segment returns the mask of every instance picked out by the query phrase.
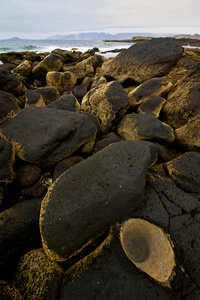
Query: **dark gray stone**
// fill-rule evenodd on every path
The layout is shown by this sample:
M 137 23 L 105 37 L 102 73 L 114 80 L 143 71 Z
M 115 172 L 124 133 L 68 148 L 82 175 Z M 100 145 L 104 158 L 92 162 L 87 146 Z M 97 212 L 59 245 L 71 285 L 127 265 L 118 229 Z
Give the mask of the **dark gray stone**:
M 200 94 L 200 63 L 198 66 L 188 74 L 188 73 L 181 79 L 177 83 L 173 88 L 169 94 L 165 105 L 163 109 L 163 113 L 164 121 L 170 125 L 175 128 L 180 128 L 186 124 L 195 117 L 200 114 L 200 100 L 199 102 Z
M 137 269 L 131 261 L 126 256 L 120 244 L 119 237 L 118 239 L 119 232 L 117 231 L 109 237 L 103 242 L 105 246 L 100 246 L 90 255 L 83 260 L 79 262 L 66 271 L 59 300 L 65 300 L 68 298 L 74 300 L 81 299 L 94 300 L 92 299 L 101 300 L 107 299 L 112 300 L 120 299 L 118 300 L 129 300 L 138 299 L 142 300 L 147 299 L 162 300 L 170 300 L 175 299 L 171 290 L 160 285 L 155 281 Z
M 148 99 L 138 108 L 138 113 L 149 114 L 157 118 L 159 118 L 160 113 L 166 101 L 165 99 L 159 96 L 155 96 Z
M 189 121 L 188 122 L 187 124 L 175 130 L 175 135 L 177 144 L 184 150 L 187 151 L 196 151 L 200 152 L 200 129 L 199 131 L 200 125 L 200 114 L 193 119 Z
M 43 99 L 43 100 L 45 103 L 47 105 L 60 98 L 60 94 L 59 93 L 56 89 L 50 87 L 47 87 L 43 88 L 39 88 L 35 91 L 38 93 L 42 95 Z
M 41 203 L 42 199 L 33 199 L 29 200 L 26 200 L 11 207 L 0 214 L 0 229 L 1 227 L 0 236 L 0 270 L 5 269 L 9 271 L 9 265 L 15 258 L 15 260 L 23 254 L 30 250 L 32 247 L 37 248 L 40 243 L 39 222 L 39 215 Z
M 118 142 L 123 140 L 118 136 L 118 135 L 113 132 L 111 132 L 103 136 L 102 137 L 95 145 L 93 152 L 94 153 L 95 153 L 101 150 L 107 146 L 113 143 Z
M 170 38 L 157 38 L 151 40 L 136 44 L 118 54 L 113 60 L 109 60 L 104 63 L 102 67 L 105 75 L 116 79 L 123 83 L 126 79 L 131 79 L 141 83 L 150 79 L 156 77 L 162 76 L 168 73 L 172 67 L 176 64 L 182 55 L 183 49 L 174 39 Z
M 11 182 L 13 181 L 15 177 L 15 172 L 14 174 L 13 168 L 15 161 L 15 152 L 14 148 L 11 143 L 10 143 L 6 140 L 0 137 L 0 182 L 7 182 L 5 183 Z
M 73 157 L 69 157 L 61 161 L 56 164 L 54 169 L 53 172 L 53 180 L 55 180 L 63 173 L 70 168 L 84 160 L 81 156 L 71 156 Z
M 24 94 L 26 90 L 26 88 L 22 82 L 6 67 L 1 67 L 0 70 L 0 90 L 2 90 L 6 92 L 14 94 L 17 98 L 18 97 Z
M 25 254 L 20 260 L 16 271 L 14 280 L 13 284 L 21 293 L 24 299 L 34 299 L 32 300 L 40 299 L 44 299 L 53 300 L 57 299 L 57 295 L 58 295 L 64 270 L 55 262 L 50 261 L 44 253 L 43 249 L 39 248 L 40 249 L 33 250 Z
M 164 78 L 154 78 L 146 81 L 131 91 L 128 95 L 129 98 L 131 103 L 131 106 L 136 106 L 140 105 L 150 98 L 154 97 L 158 97 L 164 96 L 168 93 L 172 86 L 172 83 L 166 79 Z
M 169 175 L 174 181 L 178 187 L 187 192 L 196 193 L 200 193 L 200 153 L 196 152 L 188 152 L 169 162 L 165 163 L 165 167 Z
M 50 108 L 57 109 L 65 110 L 75 112 L 79 112 L 80 110 L 80 105 L 79 103 L 73 94 L 69 93 L 71 94 L 66 94 L 62 95 L 59 99 L 55 100 L 51 103 L 46 106 L 46 108 Z
M 2 91 L 0 91 L 0 125 L 7 122 L 10 119 L 16 114 L 20 111 L 20 109 L 17 102 L 17 99 L 13 94 Z
M 126 215 L 131 210 L 133 210 L 141 204 L 143 197 L 145 185 L 145 176 L 149 165 L 156 161 L 157 155 L 156 147 L 152 143 L 140 141 L 126 141 L 112 144 L 82 162 L 71 168 L 57 179 L 47 194 L 42 203 L 40 221 L 41 235 L 45 252 L 54 260 L 63 261 L 78 252 L 84 247 L 93 239 L 107 229 L 115 222 Z
M 123 118 L 120 122 L 117 127 L 117 132 L 121 138 L 125 139 L 126 140 L 148 140 L 153 139 L 159 141 L 163 141 L 172 143 L 175 139 L 174 133 L 172 128 L 168 125 L 164 123 L 163 123 L 158 119 L 151 115 L 145 114 L 139 114 L 134 113 L 126 115 Z
M 87 111 L 95 115 L 99 121 L 102 129 L 103 133 L 107 133 L 118 120 L 123 117 L 130 105 L 130 102 L 121 84 L 117 81 L 114 81 L 107 84 L 100 85 L 100 86 L 91 90 L 86 95 L 83 99 L 82 102 L 81 108 L 83 111 Z
M 34 107 L 31 107 L 22 109 L 18 115 L 4 125 L 1 126 L 0 131 L 2 135 L 14 145 L 17 155 L 23 160 L 35 163 L 39 163 L 45 166 L 50 166 L 70 155 L 83 145 L 95 139 L 96 133 L 96 127 L 94 123 L 90 118 L 83 114 L 61 110 L 55 109 Z

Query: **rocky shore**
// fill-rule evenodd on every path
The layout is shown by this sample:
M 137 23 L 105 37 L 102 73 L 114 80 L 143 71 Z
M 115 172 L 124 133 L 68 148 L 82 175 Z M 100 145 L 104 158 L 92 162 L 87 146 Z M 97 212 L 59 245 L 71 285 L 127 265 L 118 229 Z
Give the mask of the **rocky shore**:
M 57 49 L 50 53 L 38 54 L 34 52 L 13 52 L 0 54 L 0 59 L 3 63 L 0 67 L 0 167 L 0 299 L 74 300 L 91 299 L 131 300 L 136 299 L 173 299 L 196 300 L 200 298 L 200 74 L 200 51 L 196 49 L 185 49 L 174 38 L 158 38 L 137 43 L 113 58 L 107 59 L 97 54 L 98 49 L 92 49 L 84 53 Z

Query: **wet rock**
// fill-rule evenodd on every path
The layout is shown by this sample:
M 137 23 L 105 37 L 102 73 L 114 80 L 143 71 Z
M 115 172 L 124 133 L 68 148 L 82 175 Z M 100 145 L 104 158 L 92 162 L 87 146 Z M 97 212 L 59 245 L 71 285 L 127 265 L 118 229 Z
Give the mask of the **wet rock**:
M 0 225 L 1 229 L 0 234 L 0 269 L 2 272 L 1 274 L 8 272 L 12 266 L 13 260 L 15 260 L 28 251 L 33 247 L 37 248 L 40 243 L 39 224 L 39 215 L 41 203 L 42 199 L 26 200 L 11 207 L 0 214 Z
M 140 105 L 150 98 L 154 97 L 158 97 L 164 96 L 169 92 L 172 87 L 172 83 L 166 79 L 164 78 L 154 78 L 146 81 L 131 91 L 128 95 L 129 98 L 131 103 L 131 106 L 136 106 Z
M 98 141 L 95 145 L 95 147 L 93 151 L 93 153 L 95 153 L 103 149 L 107 146 L 113 143 L 118 142 L 123 140 L 118 136 L 118 135 L 113 132 L 111 132 L 107 134 L 103 136 L 102 135 L 102 139 Z
M 200 114 L 200 105 L 199 101 L 200 95 L 200 63 L 198 66 L 188 74 L 188 73 L 181 79 L 177 83 L 173 88 L 168 96 L 167 101 L 163 109 L 163 113 L 164 121 L 170 125 L 175 128 L 180 128 L 186 124 L 195 117 Z
M 51 103 L 46 106 L 46 108 L 58 109 L 70 111 L 75 112 L 80 112 L 80 105 L 78 101 L 75 96 L 71 93 L 70 94 L 66 94 L 62 95 L 59 99 L 55 100 Z
M 34 185 L 40 178 L 42 174 L 42 173 L 41 169 L 38 166 L 34 165 L 26 165 L 18 169 L 17 174 L 17 179 L 20 184 L 27 187 Z
M 200 130 L 199 132 L 200 124 L 200 115 L 198 115 L 198 116 L 188 122 L 188 123 L 181 127 L 175 130 L 175 135 L 177 144 L 184 150 L 187 151 L 200 151 Z
M 14 68 L 12 72 L 16 75 L 18 75 L 26 78 L 31 74 L 32 70 L 32 62 L 28 60 L 23 61 L 20 65 L 19 65 L 15 68 Z
M 39 88 L 35 91 L 38 93 L 42 95 L 44 103 L 47 105 L 60 98 L 60 95 L 58 91 L 54 88 L 48 87 L 44 87 L 46 88 Z
M 119 299 L 125 299 L 130 300 L 134 298 L 141 299 L 170 300 L 174 299 L 171 289 L 164 288 L 156 282 L 137 269 L 133 264 L 126 256 L 120 244 L 118 230 L 116 233 L 112 234 L 90 255 L 76 264 L 66 271 L 61 289 L 60 300 L 64 300 L 68 297 L 73 300 L 80 299 L 108 299 L 112 300 Z
M 66 91 L 71 92 L 73 91 L 76 84 L 77 80 L 76 76 L 73 73 L 69 72 L 60 72 L 52 71 L 47 73 L 46 78 L 47 86 L 55 88 L 61 94 Z
M 149 114 L 157 118 L 159 118 L 160 113 L 166 101 L 164 98 L 157 96 L 147 99 L 142 105 L 140 105 L 138 109 L 138 113 Z
M 46 74 L 51 71 L 59 71 L 62 69 L 63 65 L 59 58 L 53 54 L 49 54 L 40 62 L 33 68 L 32 73 L 35 79 L 36 78 L 42 80 L 43 80 L 46 78 Z
M 53 300 L 57 299 L 57 295 L 58 295 L 61 284 L 62 277 L 64 272 L 62 268 L 56 263 L 49 260 L 42 249 L 33 250 L 24 255 L 20 260 L 16 271 L 14 281 L 13 283 L 21 293 L 24 299 L 46 299 Z
M 20 293 L 14 286 L 9 284 L 6 282 L 2 280 L 0 280 L 0 295 L 2 300 L 21 300 L 23 299 L 21 294 Z
M 142 201 L 145 185 L 145 177 L 148 166 L 154 162 L 157 157 L 156 147 L 152 143 L 140 141 L 126 141 L 112 144 L 104 149 L 71 168 L 56 180 L 42 202 L 40 221 L 40 226 L 43 245 L 44 250 L 53 260 L 64 261 L 69 257 L 80 251 L 83 248 L 93 239 L 107 229 L 112 224 L 140 205 Z
M 16 153 L 21 159 L 29 162 L 42 164 L 44 166 L 49 166 L 54 164 L 58 161 L 70 155 L 83 145 L 95 138 L 96 134 L 96 127 L 93 121 L 84 114 L 55 109 L 34 107 L 22 109 L 19 114 L 0 128 L 0 133 L 14 145 Z
M 13 181 L 15 177 L 15 172 L 14 174 L 13 168 L 15 161 L 15 152 L 14 148 L 11 143 L 0 137 L 0 182 L 4 182 L 8 183 Z
M 20 107 L 18 105 L 17 99 L 13 94 L 2 91 L 0 91 L 0 124 L 6 123 L 6 122 L 14 116 L 20 111 Z
M 0 68 L 0 90 L 2 90 L 6 92 L 14 94 L 17 98 L 18 97 L 24 94 L 26 90 L 26 88 L 23 84 L 8 68 L 4 67 Z
M 67 63 L 72 62 L 75 60 L 72 51 L 65 50 L 61 49 L 56 49 L 51 52 L 51 53 L 58 57 L 63 63 Z
M 152 40 L 141 43 L 136 44 L 125 50 L 119 54 L 112 60 L 107 60 L 102 66 L 104 73 L 106 76 L 114 78 L 122 83 L 129 79 L 142 83 L 152 78 L 162 76 L 167 74 L 170 70 L 178 61 L 182 55 L 183 49 L 174 39 L 170 38 L 158 38 Z
M 172 143 L 173 142 L 175 138 L 173 130 L 170 126 L 162 122 L 156 118 L 150 115 L 144 114 L 137 114 L 133 113 L 131 114 L 125 115 L 124 117 L 118 125 L 117 128 L 117 132 L 121 138 L 122 138 L 126 140 L 136 140 L 153 139 L 159 141 L 163 141 Z
M 56 164 L 53 172 L 53 181 L 57 180 L 55 179 L 57 178 L 63 173 L 70 168 L 79 163 L 83 161 L 84 161 L 83 157 L 79 156 L 71 156 L 73 157 L 69 157 L 61 161 Z
M 188 152 L 175 159 L 174 159 L 169 162 L 165 163 L 165 167 L 169 175 L 174 181 L 178 187 L 187 192 L 196 193 L 200 193 L 200 153 L 196 152 Z
M 25 107 L 34 106 L 41 107 L 45 107 L 46 105 L 41 94 L 33 90 L 27 90 L 26 92 L 26 96 Z
M 88 111 L 95 115 L 99 121 L 102 129 L 103 133 L 107 133 L 112 127 L 126 112 L 130 105 L 130 102 L 126 94 L 123 89 L 122 85 L 118 81 L 114 81 L 107 84 L 102 85 L 98 88 L 94 88 L 88 92 L 82 101 L 81 109 L 84 111 Z

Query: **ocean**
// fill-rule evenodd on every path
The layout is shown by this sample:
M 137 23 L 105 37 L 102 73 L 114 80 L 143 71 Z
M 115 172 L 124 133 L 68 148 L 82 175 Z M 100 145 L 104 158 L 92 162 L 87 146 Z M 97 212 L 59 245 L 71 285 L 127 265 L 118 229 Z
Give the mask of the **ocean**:
M 24 51 L 33 51 L 39 53 L 46 52 L 50 52 L 58 48 L 71 51 L 71 50 L 80 51 L 83 53 L 89 49 L 96 47 L 101 51 L 97 53 L 106 57 L 112 57 L 116 56 L 119 52 L 114 52 L 116 53 L 109 52 L 105 54 L 101 52 L 109 51 L 117 49 L 128 48 L 135 43 L 117 42 L 110 42 L 98 41 L 74 40 L 25 40 L 21 39 L 17 40 L 0 40 L 0 53 L 3 53 L 13 51 L 21 52 Z

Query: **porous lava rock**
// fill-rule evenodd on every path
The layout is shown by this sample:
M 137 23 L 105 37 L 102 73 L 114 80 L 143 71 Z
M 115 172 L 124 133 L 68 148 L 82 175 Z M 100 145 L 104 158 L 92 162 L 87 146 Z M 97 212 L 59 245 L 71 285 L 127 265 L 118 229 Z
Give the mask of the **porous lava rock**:
M 148 166 L 155 162 L 157 158 L 157 150 L 153 143 L 140 141 L 124 141 L 110 145 L 82 162 L 74 166 L 60 176 L 51 187 L 42 202 L 40 220 L 40 227 L 43 247 L 47 255 L 52 259 L 58 261 L 64 261 L 71 256 L 78 252 L 88 244 L 96 237 L 107 229 L 118 220 L 123 217 L 131 210 L 133 210 L 141 204 L 144 192 L 145 184 L 145 178 Z
M 106 133 L 113 128 L 112 127 L 119 119 L 123 117 L 130 105 L 129 99 L 122 86 L 118 81 L 113 81 L 109 83 L 101 85 L 97 88 L 94 88 L 88 92 L 82 101 L 81 108 L 82 111 L 87 111 L 95 115 L 99 121 L 101 126 L 102 132 Z
M 22 82 L 6 67 L 5 68 L 4 66 L 0 68 L 0 90 L 10 93 L 14 94 L 14 96 L 18 97 L 25 94 L 26 88 Z
M 200 114 L 200 100 L 199 102 L 200 94 L 200 63 L 192 71 L 188 73 L 181 79 L 177 83 L 173 88 L 167 97 L 167 101 L 163 109 L 163 115 L 164 121 L 170 125 L 175 128 L 179 128 L 183 126 Z
M 4 271 L 9 272 L 10 262 L 19 257 L 31 249 L 36 247 L 36 248 L 40 245 L 39 220 L 39 215 L 41 203 L 42 199 L 31 199 L 29 200 L 25 200 L 3 211 L 0 215 L 0 229 L 1 227 L 0 236 L 0 268 L 2 276 Z
M 187 152 L 177 158 L 165 163 L 165 167 L 169 175 L 174 181 L 178 187 L 179 187 L 187 192 L 196 193 L 200 193 L 200 153 L 198 152 Z
M 31 299 L 35 300 L 40 299 L 46 299 L 53 300 L 57 299 L 57 298 L 61 284 L 62 277 L 64 270 L 57 263 L 52 261 L 48 259 L 43 250 L 43 249 L 39 248 L 31 251 L 27 253 L 20 259 L 15 275 L 13 283 L 17 289 L 22 293 L 23 299 Z
M 58 161 L 70 155 L 83 145 L 94 139 L 96 135 L 96 126 L 92 120 L 84 114 L 49 108 L 30 107 L 22 109 L 19 114 L 5 124 L 1 126 L 0 133 L 13 144 L 17 155 L 23 160 L 34 163 L 39 163 L 45 166 L 49 166 L 54 164 Z
M 30 74 L 31 76 L 32 68 L 32 62 L 28 60 L 26 60 L 24 61 L 11 71 L 16 75 L 17 75 L 27 78 Z
M 129 98 L 131 103 L 131 106 L 136 106 L 140 105 L 150 98 L 160 96 L 164 96 L 169 92 L 172 87 L 172 83 L 166 79 L 164 78 L 154 78 L 146 81 L 131 91 L 128 95 Z
M 157 96 L 147 99 L 142 105 L 140 105 L 138 109 L 138 113 L 147 114 L 149 114 L 157 118 L 159 118 L 160 113 L 166 101 L 164 98 Z
M 137 82 L 142 83 L 150 79 L 155 77 L 159 77 L 167 74 L 171 69 L 178 61 L 182 55 L 184 49 L 177 43 L 175 39 L 169 38 L 158 38 L 152 40 L 139 43 L 133 45 L 116 56 L 113 60 L 107 61 L 102 65 L 103 72 L 108 77 L 114 78 L 122 83 L 126 81 L 127 79 L 131 79 Z
M 73 91 L 76 84 L 77 80 L 76 76 L 73 73 L 69 72 L 62 72 L 50 71 L 52 72 L 48 72 L 46 76 L 46 80 L 47 86 L 55 88 L 61 94 L 66 91 L 71 92 Z
M 124 117 L 118 125 L 117 128 L 117 132 L 121 138 L 125 139 L 126 140 L 144 140 L 144 139 L 148 140 L 153 139 L 159 141 L 163 141 L 172 143 L 175 139 L 174 133 L 172 128 L 168 125 L 162 122 L 158 119 L 151 115 L 145 114 L 139 114 L 133 113 L 131 114 L 125 115 Z
M 2 91 L 0 91 L 0 108 L 1 106 L 0 115 L 0 125 L 7 122 L 10 119 L 16 114 L 20 111 L 20 109 L 18 105 L 17 99 L 13 94 Z
M 78 101 L 75 96 L 71 93 L 69 94 L 63 94 L 59 99 L 55 100 L 51 103 L 46 106 L 46 108 L 48 108 L 64 110 L 75 112 L 80 112 L 80 105 Z
M 53 54 L 49 54 L 40 62 L 33 68 L 32 73 L 34 77 L 40 80 L 45 80 L 46 76 L 46 74 L 50 71 L 59 71 L 62 69 L 63 65 L 63 64 L 58 57 Z
M 7 182 L 5 183 L 11 182 L 14 180 L 15 176 L 15 174 L 13 169 L 15 161 L 15 150 L 12 144 L 10 143 L 6 140 L 1 137 L 0 138 L 0 182 Z

